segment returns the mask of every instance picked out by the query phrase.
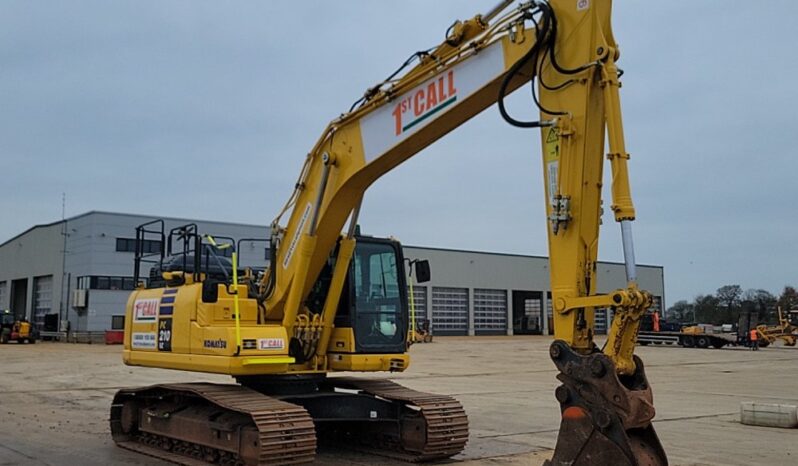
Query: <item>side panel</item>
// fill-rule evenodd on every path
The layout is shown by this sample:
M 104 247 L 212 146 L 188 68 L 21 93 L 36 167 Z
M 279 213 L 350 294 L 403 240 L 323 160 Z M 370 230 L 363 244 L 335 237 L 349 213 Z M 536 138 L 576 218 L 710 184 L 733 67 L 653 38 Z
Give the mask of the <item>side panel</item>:
M 127 306 L 124 346 L 124 360 L 126 364 L 153 367 L 237 375 L 287 372 L 294 360 L 288 356 L 288 339 L 285 329 L 278 325 L 256 325 L 256 301 L 240 299 L 242 349 L 237 356 L 238 343 L 236 339 L 233 298 L 223 285 L 219 285 L 218 300 L 214 303 L 202 303 L 202 289 L 200 284 L 170 288 L 140 289 L 131 293 Z M 239 290 L 243 296 L 246 292 L 246 288 L 242 285 Z

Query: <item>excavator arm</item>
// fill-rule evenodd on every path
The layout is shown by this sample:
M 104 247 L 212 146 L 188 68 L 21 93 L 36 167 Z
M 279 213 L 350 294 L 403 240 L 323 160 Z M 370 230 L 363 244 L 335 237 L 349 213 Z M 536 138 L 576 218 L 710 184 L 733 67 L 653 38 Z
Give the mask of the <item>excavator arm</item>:
M 534 32 L 527 30 L 525 16 L 535 7 L 529 5 L 513 10 L 489 26 L 481 16 L 453 25 L 451 33 L 439 47 L 414 54 L 408 62 L 415 58 L 419 62 L 400 77 L 392 77 L 368 90 L 356 107 L 329 124 L 322 136 L 307 156 L 294 192 L 281 213 L 272 224 L 272 239 L 276 247 L 275 258 L 261 286 L 268 320 L 280 320 L 288 327 L 292 326 L 302 302 L 337 242 L 347 217 L 356 222 L 360 202 L 365 191 L 374 181 L 469 119 L 496 102 L 501 82 L 512 68 L 535 44 Z M 531 66 L 527 73 L 517 72 L 507 90 L 512 90 L 530 79 Z M 291 211 L 285 227 L 279 225 L 282 215 Z
M 293 194 L 272 224 L 272 264 L 258 286 L 264 322 L 281 323 L 291 336 L 294 327 L 302 324 L 303 304 L 332 250 L 339 248 L 332 279 L 321 317 L 323 331 L 317 355 L 323 356 L 354 246 L 354 232 L 363 195 L 371 183 L 496 102 L 503 117 L 513 125 L 541 130 L 551 269 L 555 338 L 550 351 L 563 383 L 555 392 L 563 411 L 561 429 L 553 464 L 668 464 L 651 424 L 654 413 L 652 398 L 641 362 L 633 353 L 640 318 L 651 305 L 651 296 L 637 287 L 631 229 L 635 214 L 631 197 L 618 91 L 620 72 L 615 63 L 620 55 L 610 25 L 611 0 L 553 0 L 525 2 L 508 9 L 510 1 L 503 1 L 488 13 L 452 25 L 441 45 L 412 55 L 391 77 L 371 88 L 349 111 L 330 123 L 306 158 Z M 605 141 L 612 178 L 612 211 L 621 228 L 628 283 L 626 287 L 605 295 L 595 294 Z M 504 96 L 530 81 L 541 120 L 525 122 L 510 117 L 503 103 Z M 614 319 L 603 351 L 594 344 L 594 313 L 596 308 L 613 309 Z

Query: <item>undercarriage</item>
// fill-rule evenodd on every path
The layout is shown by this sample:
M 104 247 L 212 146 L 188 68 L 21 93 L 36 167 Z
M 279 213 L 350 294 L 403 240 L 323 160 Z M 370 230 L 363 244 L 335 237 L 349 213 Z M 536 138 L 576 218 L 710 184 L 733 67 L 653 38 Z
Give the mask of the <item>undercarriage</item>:
M 183 384 L 167 384 L 120 390 L 114 397 L 110 420 L 113 439 L 119 446 L 175 463 L 188 465 L 207 464 L 283 465 L 313 462 L 318 443 L 330 443 L 336 446 L 413 462 L 419 462 L 447 458 L 461 452 L 468 439 L 468 420 L 460 403 L 451 397 L 419 392 L 386 380 L 342 377 L 321 378 L 285 377 L 268 379 L 239 379 L 242 385 L 201 383 Z

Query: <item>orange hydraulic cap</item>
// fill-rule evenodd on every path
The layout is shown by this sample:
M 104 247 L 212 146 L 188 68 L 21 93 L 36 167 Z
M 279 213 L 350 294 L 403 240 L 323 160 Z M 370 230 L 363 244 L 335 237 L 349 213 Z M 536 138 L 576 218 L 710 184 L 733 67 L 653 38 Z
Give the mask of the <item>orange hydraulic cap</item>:
M 587 412 L 583 408 L 575 406 L 573 406 L 565 409 L 562 414 L 562 418 L 568 420 L 577 420 L 585 418 L 587 416 Z

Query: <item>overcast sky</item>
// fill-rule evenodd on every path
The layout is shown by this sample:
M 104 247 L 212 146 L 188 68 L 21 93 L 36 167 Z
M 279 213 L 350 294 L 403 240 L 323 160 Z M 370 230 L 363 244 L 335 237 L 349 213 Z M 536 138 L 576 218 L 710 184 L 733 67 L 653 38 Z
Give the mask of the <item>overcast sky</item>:
M 411 53 L 439 43 L 451 21 L 487 10 L 496 0 L 296 2 L 136 1 L 5 2 L 0 7 L 0 243 L 34 225 L 61 219 L 61 192 L 67 194 L 67 216 L 99 210 L 263 224 L 269 223 L 290 193 L 304 157 L 330 119 L 345 111 L 366 89 L 395 69 Z M 638 216 L 634 225 L 638 262 L 664 265 L 667 304 L 732 283 L 778 292 L 785 284 L 797 285 L 798 199 L 798 98 L 795 23 L 798 1 L 683 1 L 615 1 L 614 32 L 623 52 L 619 64 L 624 70 L 622 100 L 633 190 Z M 378 181 L 367 193 L 360 222 L 365 233 L 394 236 L 407 244 L 539 255 L 548 254 L 538 133 L 507 126 L 494 106 Z M 606 210 L 599 259 L 622 261 L 618 227 Z M 513 96 L 510 107 L 516 115 L 534 116 L 527 91 Z

